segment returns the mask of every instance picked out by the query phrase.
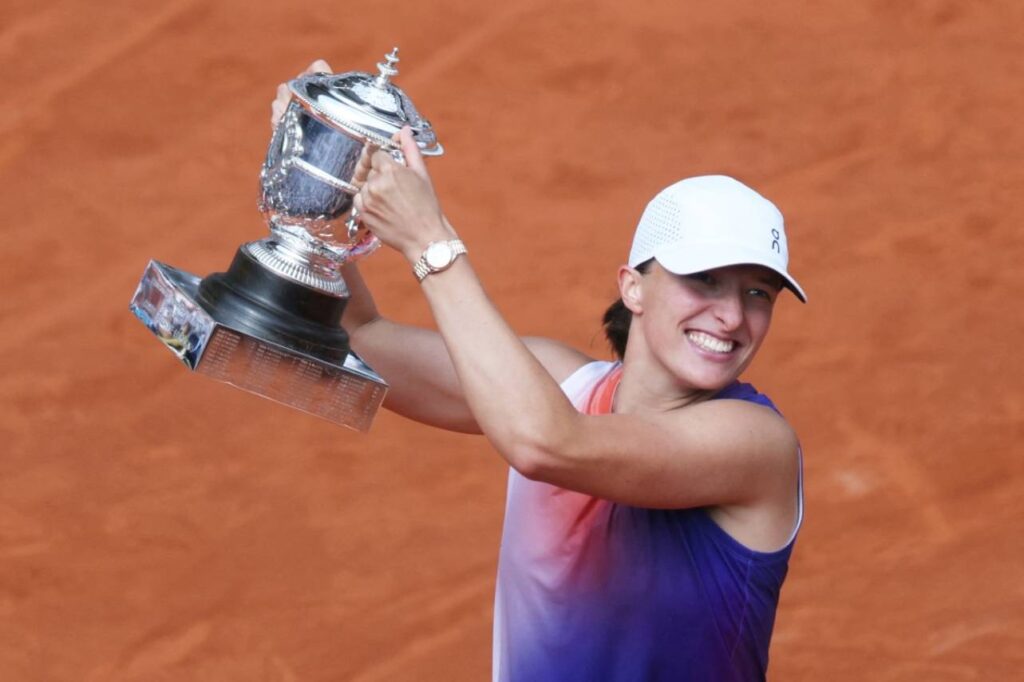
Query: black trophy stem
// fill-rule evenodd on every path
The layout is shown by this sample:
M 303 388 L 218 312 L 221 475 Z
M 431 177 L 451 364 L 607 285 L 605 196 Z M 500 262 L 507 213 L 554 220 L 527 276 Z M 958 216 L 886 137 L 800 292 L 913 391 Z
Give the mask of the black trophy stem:
M 302 285 L 276 273 L 259 263 L 243 248 L 239 248 L 227 272 L 208 275 L 200 283 L 197 301 L 212 315 L 222 323 L 240 330 L 256 334 L 260 337 L 322 358 L 343 360 L 350 350 L 348 336 L 339 323 L 348 299 L 330 295 Z

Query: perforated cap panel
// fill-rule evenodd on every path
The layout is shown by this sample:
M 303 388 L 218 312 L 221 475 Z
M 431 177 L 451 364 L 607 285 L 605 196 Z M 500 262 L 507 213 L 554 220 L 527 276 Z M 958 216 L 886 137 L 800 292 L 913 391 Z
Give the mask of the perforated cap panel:
M 637 226 L 628 262 L 631 268 L 653 258 L 672 272 L 684 274 L 731 265 L 747 263 L 762 265 L 778 272 L 801 299 L 806 300 L 802 290 L 788 273 L 788 248 L 782 215 L 773 203 L 739 181 L 725 175 L 690 177 L 661 190 L 646 207 Z
M 634 237 L 634 241 L 629 260 L 630 265 L 634 266 L 655 256 L 658 246 L 678 242 L 683 238 L 683 229 L 681 211 L 678 204 L 665 196 L 663 192 L 657 196 L 646 207 Z

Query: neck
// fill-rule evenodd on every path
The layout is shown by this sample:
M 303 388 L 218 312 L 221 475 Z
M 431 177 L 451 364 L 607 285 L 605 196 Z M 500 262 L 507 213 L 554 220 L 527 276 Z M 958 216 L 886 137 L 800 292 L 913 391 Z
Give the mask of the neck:
M 646 363 L 633 360 L 628 355 L 623 364 L 623 373 L 615 395 L 613 411 L 617 413 L 659 413 L 677 409 L 704 401 L 714 395 L 717 391 L 693 388 L 683 385 L 662 368 L 655 368 Z

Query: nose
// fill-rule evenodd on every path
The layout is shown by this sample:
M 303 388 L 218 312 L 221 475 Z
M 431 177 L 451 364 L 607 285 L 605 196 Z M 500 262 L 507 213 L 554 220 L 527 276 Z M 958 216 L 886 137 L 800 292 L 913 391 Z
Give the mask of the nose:
M 742 324 L 744 317 L 744 312 L 741 294 L 739 292 L 732 291 L 724 293 L 715 301 L 714 310 L 715 317 L 720 321 L 726 331 L 732 331 L 738 328 Z

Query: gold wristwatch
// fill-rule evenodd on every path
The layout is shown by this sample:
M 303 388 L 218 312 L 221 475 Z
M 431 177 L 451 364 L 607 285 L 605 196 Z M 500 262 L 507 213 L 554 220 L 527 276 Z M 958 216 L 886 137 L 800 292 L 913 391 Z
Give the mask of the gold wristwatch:
M 427 275 L 443 271 L 450 267 L 459 255 L 467 253 L 467 249 L 460 239 L 453 239 L 449 240 L 430 242 L 418 260 L 413 267 L 413 272 L 421 283 Z

